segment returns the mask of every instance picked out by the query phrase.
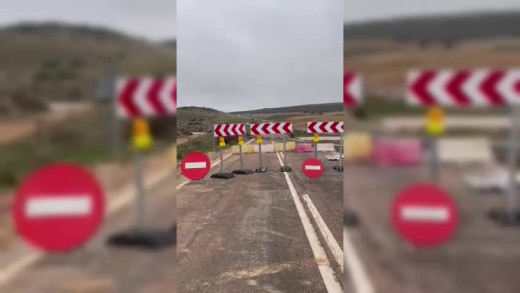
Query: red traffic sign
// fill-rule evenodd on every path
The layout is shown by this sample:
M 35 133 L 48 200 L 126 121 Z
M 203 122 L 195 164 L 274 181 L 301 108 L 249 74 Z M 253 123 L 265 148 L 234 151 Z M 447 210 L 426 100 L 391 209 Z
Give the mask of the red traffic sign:
M 191 180 L 199 180 L 205 177 L 209 173 L 211 166 L 210 161 L 207 155 L 203 153 L 199 152 L 192 152 L 183 159 L 181 163 L 181 171 L 183 175 L 187 178 Z
M 21 185 L 18 189 L 12 207 L 12 215 L 17 233 L 34 246 L 49 252 L 64 252 L 72 250 L 82 245 L 93 236 L 103 221 L 105 204 L 103 191 L 94 176 L 89 172 L 77 166 L 69 164 L 54 164 L 33 172 Z
M 405 189 L 398 195 L 393 204 L 391 212 L 391 219 L 394 229 L 408 242 L 418 247 L 434 247 L 439 246 L 449 241 L 456 231 L 458 224 L 458 211 L 455 203 L 447 193 L 439 187 L 425 183 L 410 186 Z
M 314 158 L 310 158 L 306 160 L 305 160 L 302 165 L 302 170 L 304 174 L 308 177 L 312 179 L 318 178 L 323 175 L 324 170 L 323 165 L 320 160 Z

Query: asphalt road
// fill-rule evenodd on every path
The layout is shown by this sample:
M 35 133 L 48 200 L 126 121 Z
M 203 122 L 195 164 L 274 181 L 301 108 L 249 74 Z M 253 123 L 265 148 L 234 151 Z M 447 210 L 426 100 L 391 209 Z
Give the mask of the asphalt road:
M 147 192 L 147 226 L 152 230 L 170 228 L 177 216 L 178 246 L 156 251 L 108 247 L 105 242 L 110 235 L 134 226 L 135 208 L 132 203 L 109 216 L 97 235 L 87 246 L 72 253 L 56 255 L 46 255 L 14 276 L 5 286 L 0 288 L 0 292 L 58 293 L 63 292 L 274 292 L 341 292 L 342 275 L 340 266 L 335 260 L 335 255 L 328 245 L 334 241 L 341 248 L 342 234 L 341 220 L 342 216 L 342 175 L 331 169 L 336 162 L 324 162 L 327 170 L 321 179 L 310 180 L 301 173 L 301 163 L 313 154 L 288 153 L 288 163 L 294 170 L 288 174 L 280 172 L 281 154 L 269 153 L 264 155 L 264 162 L 268 169 L 268 173 L 239 176 L 229 180 L 207 178 L 200 181 L 187 183 L 177 190 L 173 174 L 158 183 Z M 303 199 L 306 193 L 331 234 L 331 239 L 324 239 L 320 228 Z M 254 170 L 258 164 L 258 154 L 244 155 L 245 166 Z M 234 155 L 225 160 L 225 170 L 230 171 L 239 167 L 238 155 Z M 211 173 L 219 171 L 219 165 L 213 167 Z M 302 220 L 302 213 L 306 214 L 308 223 Z
M 342 283 L 342 274 L 329 251 L 326 259 L 317 259 L 307 235 L 284 174 L 280 170 L 280 159 L 276 153 L 266 153 L 263 160 L 268 172 L 260 174 L 240 175 L 228 180 L 207 178 L 198 182 L 192 182 L 179 190 L 177 197 L 178 220 L 178 292 L 332 292 L 325 283 L 318 264 L 330 263 L 337 283 Z M 341 247 L 342 231 L 342 175 L 332 170 L 325 173 L 323 179 L 311 180 L 305 178 L 301 171 L 301 164 L 308 155 L 288 153 L 288 162 L 294 171 L 287 173 L 300 199 L 307 192 Z M 254 170 L 258 165 L 258 154 L 244 155 L 244 166 Z M 239 168 L 239 157 L 235 155 L 226 160 L 224 171 L 229 172 Z M 320 239 L 320 244 L 324 247 L 328 246 Z M 213 169 L 220 170 L 218 166 Z
M 133 228 L 134 222 L 135 209 L 132 203 L 109 216 L 96 237 L 86 246 L 74 252 L 65 254 L 47 255 L 18 274 L 3 287 L 0 287 L 0 292 L 17 293 L 72 293 L 115 292 L 119 293 L 148 292 L 175 292 L 176 277 L 175 279 L 176 261 L 175 246 L 157 251 L 110 247 L 106 245 L 107 238 L 115 233 Z M 165 230 L 171 227 L 175 220 L 175 181 L 173 174 L 147 191 L 147 224 L 148 230 Z
M 401 239 L 394 231 L 390 224 L 389 213 L 393 199 L 405 186 L 428 179 L 425 167 L 386 168 L 363 165 L 348 165 L 345 170 L 345 179 L 344 183 L 345 203 L 356 210 L 362 221 L 362 226 L 346 229 L 360 254 L 371 284 L 376 292 L 401 293 L 411 292 L 436 293 L 461 292 L 488 293 L 507 293 L 520 292 L 520 279 L 517 272 L 520 268 L 520 238 L 519 227 L 501 228 L 486 218 L 486 213 L 490 208 L 504 206 L 505 199 L 497 194 L 474 194 L 462 185 L 460 176 L 474 167 L 462 168 L 451 166 L 443 166 L 441 186 L 452 195 L 459 208 L 459 229 L 453 240 L 439 248 L 425 250 L 412 247 Z

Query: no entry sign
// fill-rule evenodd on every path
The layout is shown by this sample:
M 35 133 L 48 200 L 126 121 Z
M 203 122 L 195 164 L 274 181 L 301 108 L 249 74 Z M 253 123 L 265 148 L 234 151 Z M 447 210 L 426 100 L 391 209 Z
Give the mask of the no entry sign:
M 396 231 L 409 242 L 414 245 L 420 247 L 433 247 L 441 245 L 447 242 L 453 235 L 457 228 L 458 222 L 458 212 L 455 204 L 448 194 L 438 187 L 430 184 L 417 184 L 409 187 L 402 191 L 395 200 L 392 207 L 391 216 L 392 223 Z
M 87 171 L 79 167 L 68 164 L 55 164 L 38 170 L 33 173 L 22 183 L 17 192 L 12 208 L 12 215 L 16 229 L 20 236 L 39 248 L 49 252 L 65 252 L 76 248 L 82 245 L 96 232 L 104 217 L 104 194 L 96 179 Z
M 324 172 L 323 165 L 318 159 L 312 158 L 308 158 L 310 159 L 305 160 L 303 164 L 302 165 L 302 170 L 304 174 L 308 177 L 312 179 L 319 178 L 323 173 Z
M 191 180 L 199 180 L 205 177 L 209 172 L 211 166 L 210 161 L 207 155 L 203 153 L 199 152 L 192 152 L 183 159 L 181 163 L 181 171 L 183 175 L 187 178 Z

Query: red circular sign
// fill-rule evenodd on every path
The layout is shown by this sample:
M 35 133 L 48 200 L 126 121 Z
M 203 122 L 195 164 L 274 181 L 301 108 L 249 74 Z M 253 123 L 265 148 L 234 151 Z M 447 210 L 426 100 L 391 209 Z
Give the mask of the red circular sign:
M 432 247 L 439 246 L 449 241 L 456 231 L 458 224 L 458 211 L 455 203 L 448 194 L 439 187 L 425 183 L 410 186 L 402 191 L 395 200 L 392 207 L 391 216 L 392 223 L 396 231 L 409 242 L 414 245 L 420 247 Z
M 209 173 L 211 165 L 208 157 L 206 154 L 199 152 L 192 152 L 183 159 L 181 163 L 181 171 L 183 175 L 187 178 L 191 180 L 199 180 L 205 177 Z
M 302 165 L 302 170 L 304 174 L 308 177 L 312 179 L 319 178 L 323 173 L 324 172 L 323 165 L 318 159 L 312 158 L 308 158 L 310 159 L 305 160 Z
M 34 246 L 49 252 L 64 252 L 74 249 L 83 244 L 94 235 L 104 218 L 104 196 L 103 191 L 94 176 L 82 168 L 69 164 L 53 164 L 32 173 L 19 187 L 13 202 L 12 211 L 12 217 L 18 234 Z

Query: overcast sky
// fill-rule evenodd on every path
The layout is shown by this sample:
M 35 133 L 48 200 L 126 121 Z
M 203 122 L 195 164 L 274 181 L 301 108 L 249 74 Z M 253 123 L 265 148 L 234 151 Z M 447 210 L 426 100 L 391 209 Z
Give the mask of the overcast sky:
M 342 39 L 343 1 L 331 0 L 310 1 L 304 6 L 301 0 L 272 0 L 254 1 L 232 0 L 178 0 L 178 32 L 177 63 L 178 95 L 179 106 L 188 105 L 204 106 L 226 111 L 230 111 L 303 104 L 341 101 L 342 55 Z

